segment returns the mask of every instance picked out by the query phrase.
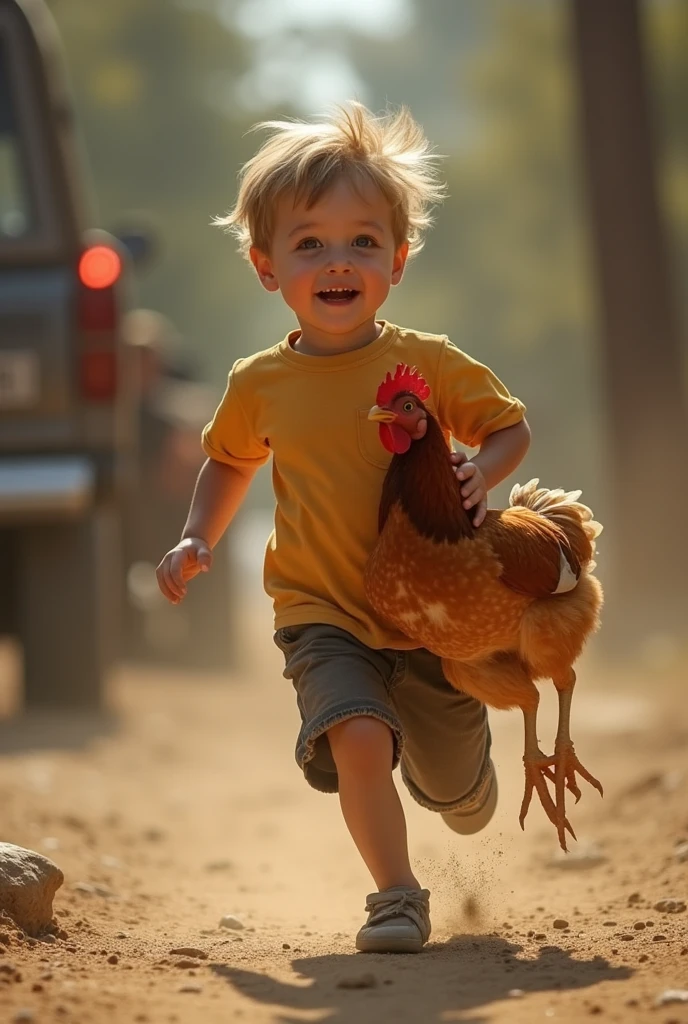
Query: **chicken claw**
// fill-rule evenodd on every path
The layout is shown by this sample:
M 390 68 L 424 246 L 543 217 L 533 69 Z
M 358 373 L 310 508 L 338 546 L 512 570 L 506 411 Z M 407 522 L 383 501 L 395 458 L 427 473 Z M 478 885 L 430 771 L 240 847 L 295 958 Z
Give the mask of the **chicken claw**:
M 557 784 L 556 774 L 551 771 L 552 766 L 558 764 L 557 757 L 532 759 L 524 756 L 525 775 L 526 779 L 524 796 L 519 817 L 520 826 L 523 830 L 526 816 L 531 802 L 533 790 L 537 791 L 541 804 L 548 818 L 557 829 L 560 845 L 565 852 L 567 850 L 565 835 L 567 830 L 575 841 L 576 836 L 565 814 L 565 807 L 563 798 L 555 804 L 548 790 L 546 779 Z M 564 774 L 561 785 L 562 795 L 567 780 Z
M 560 743 L 555 743 L 555 755 L 552 761 L 554 766 L 556 807 L 561 814 L 565 814 L 565 789 L 568 788 L 574 795 L 577 803 L 582 795 L 575 778 L 577 773 L 603 796 L 603 788 L 600 782 L 590 774 L 577 758 L 572 741 L 568 740 Z M 562 838 L 560 833 L 560 841 L 562 848 L 566 850 L 565 842 L 561 842 Z

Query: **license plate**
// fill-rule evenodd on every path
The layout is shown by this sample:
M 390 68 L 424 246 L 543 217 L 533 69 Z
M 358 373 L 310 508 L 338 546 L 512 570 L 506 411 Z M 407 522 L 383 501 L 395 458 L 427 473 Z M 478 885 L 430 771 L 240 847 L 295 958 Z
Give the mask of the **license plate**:
M 0 352 L 0 409 L 15 409 L 33 406 L 38 402 L 40 395 L 39 359 L 35 352 L 24 350 L 5 350 Z

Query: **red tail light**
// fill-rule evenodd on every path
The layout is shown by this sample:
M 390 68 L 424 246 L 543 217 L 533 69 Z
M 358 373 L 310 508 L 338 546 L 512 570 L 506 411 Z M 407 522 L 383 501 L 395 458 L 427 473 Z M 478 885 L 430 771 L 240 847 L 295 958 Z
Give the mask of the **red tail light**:
M 116 287 L 122 273 L 122 260 L 114 249 L 106 245 L 92 245 L 83 252 L 78 263 L 79 288 L 77 317 L 82 336 L 82 347 L 80 359 L 80 388 L 82 396 L 89 401 L 111 401 L 116 397 L 117 389 L 119 302 Z
M 106 245 L 96 245 L 85 250 L 80 259 L 78 269 L 80 280 L 85 287 L 98 290 L 112 287 L 121 276 L 122 268 L 122 262 L 118 252 Z

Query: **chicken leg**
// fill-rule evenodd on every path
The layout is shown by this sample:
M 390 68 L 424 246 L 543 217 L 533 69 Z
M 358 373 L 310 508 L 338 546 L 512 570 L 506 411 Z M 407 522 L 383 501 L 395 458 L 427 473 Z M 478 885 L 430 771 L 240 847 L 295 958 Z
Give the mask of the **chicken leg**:
M 600 782 L 581 764 L 576 755 L 570 735 L 570 715 L 573 692 L 576 681 L 575 671 L 570 667 L 562 679 L 554 676 L 553 681 L 557 691 L 559 706 L 559 715 L 554 757 L 552 763 L 554 767 L 556 807 L 559 821 L 565 821 L 565 788 L 569 789 L 578 801 L 581 795 L 576 778 L 577 773 L 603 796 L 603 788 Z M 560 844 L 566 850 L 563 828 L 558 827 Z
M 524 762 L 526 778 L 526 786 L 519 819 L 522 829 L 535 788 L 548 819 L 556 826 L 561 848 L 566 851 L 566 831 L 576 840 L 575 834 L 566 816 L 565 799 L 565 790 L 569 789 L 578 802 L 581 795 L 576 778 L 576 772 L 602 794 L 602 785 L 579 763 L 570 736 L 570 713 L 573 691 L 576 679 L 574 671 L 570 668 L 562 679 L 554 678 L 559 700 L 559 718 L 554 757 L 546 757 L 539 748 L 537 737 L 537 707 L 533 710 L 523 709 L 525 730 Z M 553 801 L 545 780 L 552 782 L 555 788 L 555 801 Z

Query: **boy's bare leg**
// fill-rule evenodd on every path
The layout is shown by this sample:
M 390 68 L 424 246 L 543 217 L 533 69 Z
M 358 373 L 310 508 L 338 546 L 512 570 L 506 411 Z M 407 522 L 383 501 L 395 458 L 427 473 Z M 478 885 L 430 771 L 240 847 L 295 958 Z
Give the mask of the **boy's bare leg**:
M 402 806 L 392 777 L 393 755 L 393 736 L 388 726 L 373 717 L 355 717 L 328 730 L 328 738 L 338 773 L 340 805 L 348 829 L 379 890 L 402 885 L 419 888 L 419 884 L 412 871 L 409 861 L 406 824 Z

